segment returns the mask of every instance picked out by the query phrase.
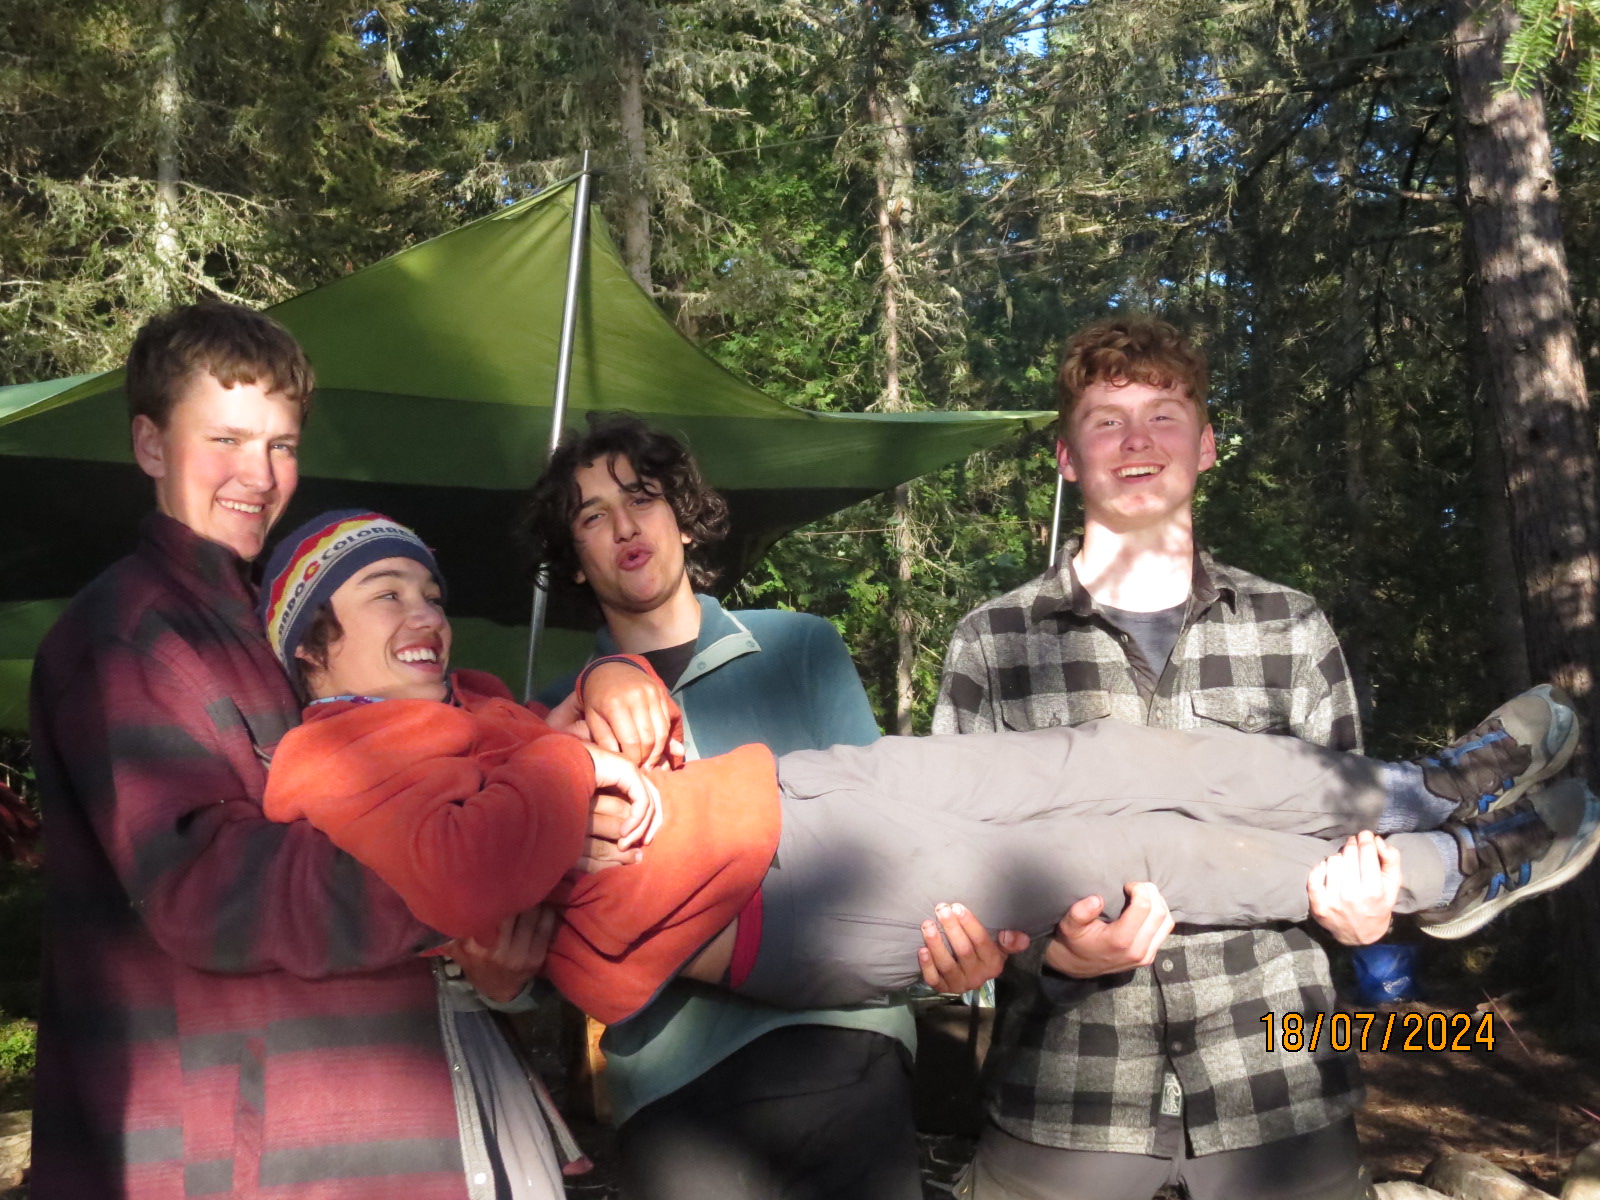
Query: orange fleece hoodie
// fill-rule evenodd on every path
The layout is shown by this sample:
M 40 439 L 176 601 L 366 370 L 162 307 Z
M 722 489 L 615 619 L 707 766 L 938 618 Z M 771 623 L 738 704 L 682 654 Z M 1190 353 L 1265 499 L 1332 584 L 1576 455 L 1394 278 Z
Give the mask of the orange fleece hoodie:
M 594 781 L 591 756 L 578 739 L 552 731 L 540 716 L 516 703 L 502 683 L 483 672 L 457 671 L 453 677 L 457 705 L 411 700 L 325 702 L 307 707 L 304 724 L 287 734 L 274 753 L 263 807 L 273 821 L 306 819 L 394 888 L 420 920 L 443 933 L 493 944 L 501 920 L 547 900 L 565 909 L 544 972 L 576 1006 L 611 1025 L 633 1014 L 740 912 L 763 879 L 776 850 L 781 821 L 774 758 L 763 745 L 649 774 L 663 795 L 664 823 L 639 863 L 564 879 L 582 851 Z

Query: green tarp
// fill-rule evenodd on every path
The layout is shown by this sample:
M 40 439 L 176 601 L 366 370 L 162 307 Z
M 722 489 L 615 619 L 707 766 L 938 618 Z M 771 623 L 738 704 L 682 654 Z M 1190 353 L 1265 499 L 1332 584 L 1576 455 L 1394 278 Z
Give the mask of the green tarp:
M 529 601 L 529 573 L 510 537 L 523 491 L 540 471 L 548 434 L 574 189 L 570 185 L 533 197 L 270 309 L 302 341 L 318 373 L 319 388 L 301 454 L 302 486 L 286 519 L 288 526 L 327 507 L 365 504 L 415 526 L 437 547 L 449 577 L 460 664 L 485 667 L 517 681 Z M 675 429 L 689 440 L 711 480 L 730 500 L 732 528 L 725 559 L 737 572 L 786 531 L 1050 419 L 1049 413 L 816 414 L 776 402 L 714 363 L 680 335 L 628 275 L 601 223 L 591 223 L 581 291 L 567 425 L 580 425 L 587 410 L 627 409 Z M 129 547 L 151 496 L 148 482 L 131 463 L 120 371 L 0 389 L 0 729 L 21 726 L 27 670 L 38 639 L 69 596 Z M 541 656 L 541 676 L 570 661 L 584 639 L 555 630 Z

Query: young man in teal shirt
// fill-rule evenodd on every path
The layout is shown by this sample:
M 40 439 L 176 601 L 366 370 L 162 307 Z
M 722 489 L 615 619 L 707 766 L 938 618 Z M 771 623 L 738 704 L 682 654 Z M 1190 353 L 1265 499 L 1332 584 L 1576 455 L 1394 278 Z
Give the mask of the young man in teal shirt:
M 911 1110 L 910 1065 L 915 1043 L 913 1016 L 905 1006 L 799 1012 L 767 1008 L 690 982 L 670 985 L 644 1014 L 605 1034 L 606 1081 L 619 1133 L 623 1193 L 631 1200 L 705 1200 L 712 1197 L 859 1200 L 917 1200 L 922 1195 Z M 534 490 L 527 524 L 555 589 L 586 586 L 604 618 L 595 653 L 638 653 L 650 660 L 682 710 L 685 751 L 692 758 L 722 753 L 742 744 L 761 741 L 777 753 L 874 741 L 879 731 L 851 658 L 833 625 L 817 616 L 783 611 L 730 612 L 696 588 L 713 579 L 696 553 L 725 534 L 726 507 L 704 482 L 683 444 L 633 418 L 611 418 L 564 442 Z M 925 956 L 925 975 L 949 988 L 967 987 L 997 972 L 999 958 L 970 921 L 975 948 L 956 920 L 945 918 L 958 959 L 933 935 L 942 977 Z M 595 731 L 600 740 L 630 741 L 637 730 Z

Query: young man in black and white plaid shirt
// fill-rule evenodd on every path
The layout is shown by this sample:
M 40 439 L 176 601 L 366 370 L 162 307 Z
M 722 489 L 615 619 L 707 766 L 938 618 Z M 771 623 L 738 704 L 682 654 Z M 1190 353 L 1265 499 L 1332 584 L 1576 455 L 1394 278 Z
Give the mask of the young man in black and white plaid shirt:
M 1176 931 L 1154 885 L 1132 883 L 1126 912 L 1114 923 L 1101 922 L 1096 897 L 1076 905 L 1050 944 L 1013 962 L 988 1066 L 987 1127 L 964 1188 L 974 1200 L 1147 1200 L 1163 1184 L 1181 1181 L 1192 1200 L 1354 1200 L 1366 1196 L 1352 1114 L 1363 1098 L 1354 1053 L 1267 1051 L 1262 1015 L 1330 1011 L 1334 1002 L 1326 953 L 1302 927 Z M 1135 317 L 1100 322 L 1071 340 L 1060 373 L 1060 470 L 1084 493 L 1085 533 L 1065 550 L 1061 567 L 969 613 L 952 635 L 933 732 L 1023 730 L 1109 718 L 1170 728 L 1226 726 L 1356 751 L 1362 747 L 1355 696 L 1336 636 L 1311 597 L 1216 562 L 1194 543 L 1191 508 L 1197 476 L 1217 459 L 1205 405 L 1206 366 L 1202 355 L 1165 322 Z M 1350 943 L 1377 940 L 1390 921 L 1380 877 L 1382 845 L 1367 835 L 1344 851 L 1311 899 L 1319 919 Z

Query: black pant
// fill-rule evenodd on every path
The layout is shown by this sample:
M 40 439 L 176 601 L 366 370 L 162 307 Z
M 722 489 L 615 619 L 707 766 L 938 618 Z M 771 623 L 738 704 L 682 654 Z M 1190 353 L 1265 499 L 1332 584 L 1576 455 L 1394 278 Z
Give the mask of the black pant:
M 912 1115 L 910 1057 L 901 1043 L 882 1034 L 823 1026 L 792 1026 L 773 1031 L 747 1045 L 680 1090 L 641 1109 L 619 1131 L 622 1194 L 625 1200 L 920 1200 L 922 1194 Z

